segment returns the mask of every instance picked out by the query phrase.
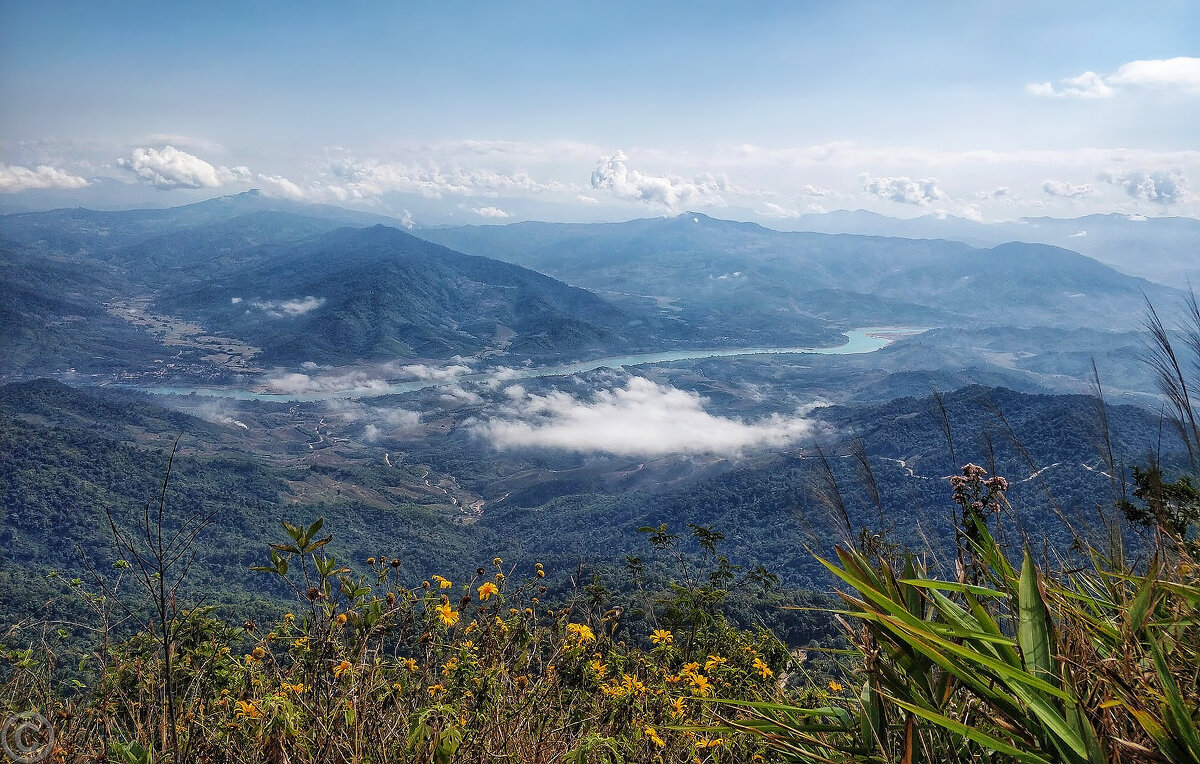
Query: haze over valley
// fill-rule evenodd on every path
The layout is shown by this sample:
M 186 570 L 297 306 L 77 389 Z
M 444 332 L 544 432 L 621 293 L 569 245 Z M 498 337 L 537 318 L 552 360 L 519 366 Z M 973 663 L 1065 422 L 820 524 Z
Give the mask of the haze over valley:
M 942 4 L 840 3 L 395 3 L 0 3 L 0 759 L 190 764 L 347 762 L 708 764 L 712 762 L 1157 762 L 1199 760 L 1200 486 L 1200 5 L 1183 2 Z

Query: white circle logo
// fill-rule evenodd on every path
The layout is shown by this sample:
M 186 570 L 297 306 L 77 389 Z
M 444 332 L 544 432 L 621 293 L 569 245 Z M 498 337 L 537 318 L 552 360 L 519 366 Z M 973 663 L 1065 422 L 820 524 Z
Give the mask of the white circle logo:
M 45 717 L 35 711 L 27 711 L 10 716 L 0 728 L 0 747 L 11 762 L 18 764 L 34 764 L 47 758 L 53 750 L 55 735 L 52 726 Z

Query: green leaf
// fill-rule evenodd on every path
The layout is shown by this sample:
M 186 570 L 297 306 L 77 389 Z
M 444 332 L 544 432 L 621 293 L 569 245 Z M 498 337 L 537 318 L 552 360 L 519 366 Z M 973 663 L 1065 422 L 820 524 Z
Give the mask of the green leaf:
M 1018 641 L 1027 672 L 1046 681 L 1057 681 L 1052 646 L 1052 625 L 1049 614 L 1039 588 L 1039 578 L 1037 568 L 1027 547 L 1025 548 L 1019 586 L 1019 602 Z
M 984 732 L 932 711 L 891 697 L 890 699 L 901 707 L 956 734 L 960 735 L 992 751 L 1012 757 L 1028 764 L 1052 764 L 1052 760 L 1029 751 L 1020 749 Z

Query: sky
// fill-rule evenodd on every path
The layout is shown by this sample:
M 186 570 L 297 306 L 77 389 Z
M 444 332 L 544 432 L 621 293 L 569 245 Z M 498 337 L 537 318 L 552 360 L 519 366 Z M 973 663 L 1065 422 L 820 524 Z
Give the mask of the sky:
M 0 2 L 0 210 L 82 206 L 104 209 L 171 206 L 255 188 L 277 196 L 373 211 L 416 225 L 511 222 L 527 219 L 577 221 L 618 220 L 693 211 L 787 228 L 809 213 L 863 209 L 896 217 L 953 215 L 989 222 L 1034 215 L 1073 217 L 1094 213 L 1200 216 L 1200 2 L 752 2 L 324 2 Z

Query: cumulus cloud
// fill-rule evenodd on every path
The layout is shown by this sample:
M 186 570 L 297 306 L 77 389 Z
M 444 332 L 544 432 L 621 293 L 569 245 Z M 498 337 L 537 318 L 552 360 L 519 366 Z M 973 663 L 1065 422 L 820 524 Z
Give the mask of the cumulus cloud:
M 1176 57 L 1163 60 L 1139 60 L 1127 63 L 1121 66 L 1116 73 L 1107 79 L 1110 85 L 1156 88 L 1174 88 L 1194 92 L 1200 92 L 1200 58 L 1190 57 Z
M 1057 85 L 1050 82 L 1031 83 L 1026 86 L 1026 91 L 1035 96 L 1089 98 L 1108 98 L 1114 96 L 1121 87 L 1160 89 L 1169 89 L 1187 93 L 1200 94 L 1200 58 L 1178 57 L 1170 59 L 1138 60 L 1124 64 L 1113 74 L 1104 76 L 1091 71 L 1060 80 Z
M 566 188 L 562 183 L 537 181 L 524 171 L 501 172 L 484 169 L 468 170 L 457 167 L 443 168 L 435 164 L 420 166 L 399 162 L 340 160 L 330 165 L 330 172 L 338 180 L 327 188 L 332 193 L 340 193 L 346 198 L 360 198 L 381 195 L 388 192 L 416 193 L 428 198 L 441 198 L 446 195 L 468 196 L 473 195 L 493 196 L 517 192 L 537 193 Z
M 706 174 L 689 179 L 669 174 L 659 175 L 648 175 L 627 166 L 629 157 L 620 150 L 613 154 L 600 157 L 591 176 L 591 186 L 595 189 L 608 191 L 617 198 L 659 205 L 669 210 L 676 210 L 688 205 L 724 205 L 723 193 L 729 190 L 728 182 L 722 177 Z
M 960 215 L 965 218 L 977 222 L 983 222 L 983 215 L 980 207 L 976 204 L 965 204 L 960 210 Z
M 487 207 L 471 208 L 470 211 L 475 214 L 485 218 L 499 219 L 508 218 L 510 214 L 505 211 L 494 206 L 485 206 Z
M 295 200 L 308 200 L 312 194 L 308 193 L 295 183 L 285 177 L 259 173 L 255 175 L 258 182 L 269 192 L 275 195 Z
M 325 303 L 325 299 L 312 296 L 286 300 L 260 301 L 253 301 L 250 305 L 265 312 L 270 316 L 279 318 L 299 316 L 320 308 Z M 235 305 L 239 302 L 241 298 L 231 298 Z
M 161 189 L 190 188 L 215 188 L 236 180 L 248 180 L 251 176 L 249 169 L 243 166 L 231 168 L 223 166 L 215 167 L 197 156 L 168 145 L 161 149 L 140 147 L 133 151 L 131 157 L 118 159 L 119 166 L 133 173 L 149 184 Z
M 543 395 L 529 394 L 517 384 L 506 389 L 509 400 L 497 417 L 471 424 L 472 431 L 500 448 L 532 447 L 636 456 L 658 456 L 677 453 L 734 455 L 756 448 L 784 446 L 814 434 L 819 426 L 802 411 L 790 416 L 775 415 L 753 422 L 712 415 L 704 409 L 706 401 L 697 394 L 634 376 L 622 387 L 598 390 L 589 400 L 556 390 Z
M 1051 179 L 1045 181 L 1043 185 L 1043 190 L 1047 195 L 1065 198 L 1079 198 L 1092 195 L 1096 189 L 1090 184 L 1085 184 L 1077 185 L 1064 181 Z
M 925 205 L 945 197 L 945 195 L 938 186 L 936 178 L 913 179 L 906 177 L 873 177 L 866 173 L 858 176 L 864 191 L 894 202 L 918 205 Z
M 72 189 L 81 188 L 88 185 L 88 180 L 49 165 L 39 165 L 33 168 L 17 165 L 0 165 L 0 193 L 12 193 L 33 189 Z
M 1186 199 L 1189 195 L 1186 179 L 1179 171 L 1136 171 L 1120 175 L 1107 174 L 1102 177 L 1106 182 L 1123 187 L 1127 194 L 1133 198 L 1163 205 L 1169 205 Z
M 1114 91 L 1098 73 L 1087 71 L 1075 77 L 1061 79 L 1057 86 L 1050 82 L 1027 84 L 1026 89 L 1030 94 L 1038 96 L 1092 98 L 1106 98 L 1113 95 Z

